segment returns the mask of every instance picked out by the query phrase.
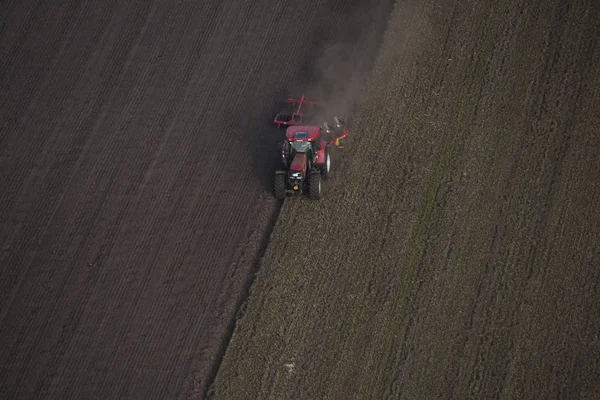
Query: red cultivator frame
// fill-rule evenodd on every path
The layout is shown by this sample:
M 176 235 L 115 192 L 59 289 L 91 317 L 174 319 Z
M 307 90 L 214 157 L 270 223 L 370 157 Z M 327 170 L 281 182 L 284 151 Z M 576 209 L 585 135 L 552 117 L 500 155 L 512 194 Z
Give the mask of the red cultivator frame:
M 286 108 L 275 116 L 274 122 L 279 128 L 282 125 L 286 126 L 297 125 L 303 125 L 304 121 L 303 117 L 304 115 L 302 108 L 303 105 L 308 105 L 309 112 L 317 105 L 317 101 L 312 101 L 306 100 L 304 95 L 304 93 L 300 99 L 288 98 L 286 102 Z

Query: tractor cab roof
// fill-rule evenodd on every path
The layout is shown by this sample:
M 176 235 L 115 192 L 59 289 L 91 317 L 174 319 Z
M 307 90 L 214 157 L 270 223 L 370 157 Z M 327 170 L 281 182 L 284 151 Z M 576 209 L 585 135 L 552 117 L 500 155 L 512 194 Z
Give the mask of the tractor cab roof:
M 286 131 L 286 139 L 292 141 L 313 141 L 317 139 L 320 133 L 320 126 L 289 126 Z

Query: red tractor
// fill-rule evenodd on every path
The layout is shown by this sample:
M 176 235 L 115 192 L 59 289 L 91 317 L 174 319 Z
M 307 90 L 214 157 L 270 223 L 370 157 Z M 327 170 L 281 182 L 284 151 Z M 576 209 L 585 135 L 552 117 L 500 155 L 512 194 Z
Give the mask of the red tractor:
M 289 114 L 278 113 L 274 122 L 279 125 L 287 126 L 285 140 L 280 143 L 280 149 L 282 169 L 275 172 L 274 181 L 274 194 L 277 199 L 283 199 L 289 195 L 300 195 L 307 192 L 312 199 L 320 199 L 322 195 L 322 187 L 321 180 L 328 178 L 331 168 L 331 162 L 330 145 L 341 147 L 340 141 L 349 134 L 341 119 L 334 117 L 334 125 L 333 129 L 327 122 L 321 126 L 303 125 L 303 114 L 301 108 L 304 103 L 313 105 L 317 103 L 304 100 L 304 94 L 301 99 L 287 99 L 290 104 L 299 103 L 298 108 Z

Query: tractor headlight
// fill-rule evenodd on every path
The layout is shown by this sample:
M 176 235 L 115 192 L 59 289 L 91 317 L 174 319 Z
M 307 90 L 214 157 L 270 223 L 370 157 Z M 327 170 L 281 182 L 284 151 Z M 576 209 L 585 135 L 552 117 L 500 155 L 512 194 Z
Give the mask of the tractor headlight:
M 290 183 L 295 184 L 299 184 L 302 180 L 302 173 L 298 171 L 290 171 L 288 176 Z

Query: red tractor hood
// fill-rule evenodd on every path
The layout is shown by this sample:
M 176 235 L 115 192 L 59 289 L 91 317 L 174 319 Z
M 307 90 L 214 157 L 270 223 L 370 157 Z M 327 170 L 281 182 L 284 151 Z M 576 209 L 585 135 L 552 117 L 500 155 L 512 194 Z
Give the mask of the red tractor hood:
M 293 141 L 300 140 L 304 140 L 313 141 L 317 139 L 322 129 L 318 126 L 289 126 L 286 131 L 286 139 Z
M 307 159 L 306 154 L 302 153 L 297 153 L 294 157 L 292 162 L 290 166 L 290 170 L 293 171 L 300 171 L 304 172 L 306 168 L 306 163 Z

